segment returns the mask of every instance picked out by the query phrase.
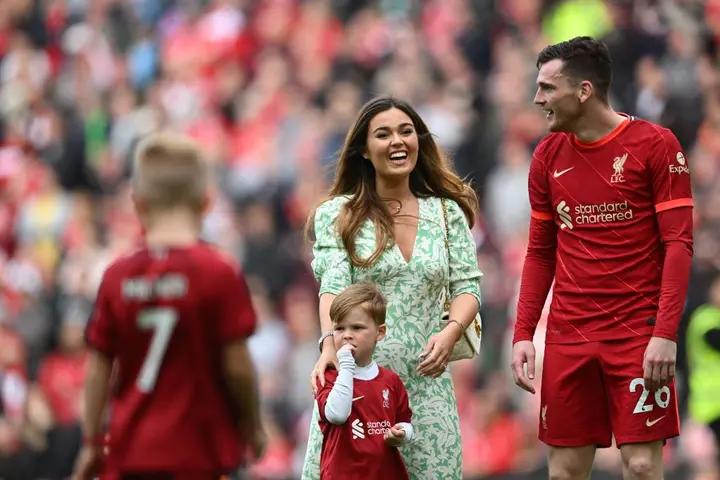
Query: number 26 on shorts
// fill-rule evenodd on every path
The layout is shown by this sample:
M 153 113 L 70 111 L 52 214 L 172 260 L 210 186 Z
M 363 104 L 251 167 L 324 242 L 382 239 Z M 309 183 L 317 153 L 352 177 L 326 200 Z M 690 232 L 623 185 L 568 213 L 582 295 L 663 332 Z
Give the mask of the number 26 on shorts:
M 633 411 L 633 414 L 639 414 L 653 411 L 655 404 L 659 407 L 664 409 L 668 407 L 670 400 L 671 392 L 668 386 L 663 387 L 654 392 L 654 405 L 652 401 L 648 402 L 648 397 L 651 392 L 644 387 L 644 378 L 634 378 L 629 386 L 630 393 L 635 393 L 638 387 L 642 388 L 641 393 Z
M 175 309 L 171 308 L 151 308 L 140 311 L 137 317 L 137 326 L 142 330 L 153 330 L 153 334 L 151 342 L 136 383 L 137 387 L 141 392 L 148 393 L 154 389 L 158 374 L 171 338 L 177 323 L 177 313 Z

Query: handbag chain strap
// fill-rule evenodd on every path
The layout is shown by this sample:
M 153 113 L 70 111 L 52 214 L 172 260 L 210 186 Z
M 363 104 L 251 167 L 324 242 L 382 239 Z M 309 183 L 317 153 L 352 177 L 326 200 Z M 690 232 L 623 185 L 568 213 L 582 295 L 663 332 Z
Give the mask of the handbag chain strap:
M 441 198 L 442 211 L 445 229 L 444 234 L 444 239 L 447 256 L 448 275 L 447 280 L 447 287 L 445 299 L 445 305 L 444 309 L 449 312 L 450 304 L 450 260 L 449 230 L 448 216 L 446 202 L 445 198 Z
M 448 216 L 445 198 L 441 198 L 442 211 L 443 215 L 445 230 L 445 245 L 447 253 L 448 271 L 447 292 L 445 302 L 445 311 L 449 313 L 450 305 L 450 256 L 449 233 Z M 472 323 L 478 336 L 481 335 L 482 329 L 476 318 L 475 318 Z

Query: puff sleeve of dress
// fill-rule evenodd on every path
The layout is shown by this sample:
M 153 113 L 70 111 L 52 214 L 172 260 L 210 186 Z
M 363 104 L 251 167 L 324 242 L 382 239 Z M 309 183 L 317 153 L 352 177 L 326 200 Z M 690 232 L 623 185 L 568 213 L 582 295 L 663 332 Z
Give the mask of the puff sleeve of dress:
M 352 284 L 351 266 L 348 254 L 344 248 L 340 237 L 335 226 L 335 222 L 346 199 L 342 197 L 336 197 L 320 205 L 316 210 L 314 222 L 315 241 L 313 245 L 313 256 L 312 267 L 315 277 L 320 284 L 319 296 L 325 293 L 337 295 Z
M 483 275 L 478 266 L 477 255 L 477 248 L 468 223 L 464 213 L 457 203 L 451 200 L 446 200 L 448 221 L 450 288 L 450 296 L 451 300 L 462 294 L 470 294 L 474 296 L 480 305 L 481 301 L 480 285 Z

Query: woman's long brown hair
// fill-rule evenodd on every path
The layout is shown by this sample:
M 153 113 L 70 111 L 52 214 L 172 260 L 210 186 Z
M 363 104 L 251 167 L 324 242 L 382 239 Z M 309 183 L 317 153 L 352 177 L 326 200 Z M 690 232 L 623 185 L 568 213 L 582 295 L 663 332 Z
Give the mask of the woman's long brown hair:
M 375 170 L 371 162 L 363 157 L 367 149 L 367 140 L 370 121 L 379 113 L 396 108 L 407 114 L 411 119 L 418 137 L 419 147 L 417 163 L 410 175 L 410 188 L 415 197 L 428 197 L 435 196 L 454 200 L 463 211 L 471 227 L 474 223 L 478 205 L 478 201 L 474 191 L 453 172 L 446 157 L 442 154 L 424 121 L 408 103 L 391 97 L 384 96 L 373 99 L 364 105 L 347 136 L 336 167 L 335 178 L 329 193 L 331 197 L 346 196 L 350 197 L 338 216 L 335 226 L 353 265 L 366 268 L 373 265 L 387 248 L 391 248 L 395 242 L 393 231 L 393 218 L 384 202 L 378 194 L 376 188 Z M 368 259 L 361 259 L 355 250 L 355 238 L 367 219 L 374 223 L 376 230 L 376 249 Z M 306 224 L 306 237 L 313 237 L 315 210 L 310 215 Z

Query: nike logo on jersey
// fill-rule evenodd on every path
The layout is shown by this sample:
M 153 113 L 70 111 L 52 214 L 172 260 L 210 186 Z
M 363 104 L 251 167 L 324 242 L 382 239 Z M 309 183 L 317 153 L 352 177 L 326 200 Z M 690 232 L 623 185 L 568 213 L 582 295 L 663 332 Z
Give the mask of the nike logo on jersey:
M 359 400 L 365 397 L 363 396 L 358 396 L 360 397 L 356 397 L 352 399 L 353 402 L 357 400 Z
M 569 168 L 568 168 L 559 172 L 556 169 L 554 173 L 553 172 L 553 177 L 556 178 L 557 178 L 568 172 L 574 168 L 575 167 L 571 167 Z
M 652 421 L 648 418 L 646 421 L 646 425 L 647 427 L 651 427 L 656 424 L 666 416 L 662 416 Z

